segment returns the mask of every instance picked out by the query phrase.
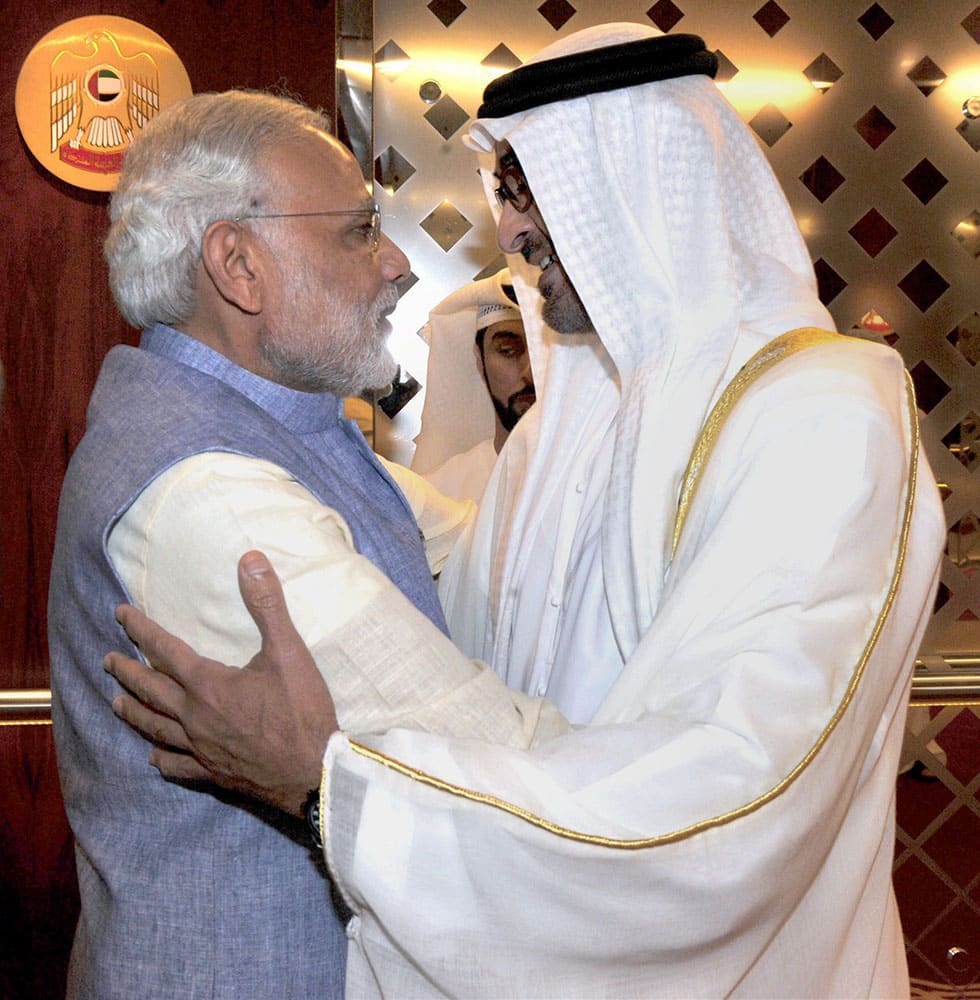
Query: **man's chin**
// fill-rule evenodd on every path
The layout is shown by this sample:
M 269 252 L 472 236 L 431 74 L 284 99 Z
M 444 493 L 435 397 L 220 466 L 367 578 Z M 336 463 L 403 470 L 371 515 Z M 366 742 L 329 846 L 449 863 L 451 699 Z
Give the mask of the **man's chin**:
M 362 394 L 382 392 L 390 390 L 399 371 L 399 366 L 387 348 L 383 348 L 384 358 L 379 359 L 379 366 L 368 381 L 376 383 L 365 387 Z
M 544 321 L 551 329 L 560 334 L 574 334 L 594 332 L 594 326 L 577 297 L 569 291 L 562 295 L 545 300 L 542 309 L 542 317 Z

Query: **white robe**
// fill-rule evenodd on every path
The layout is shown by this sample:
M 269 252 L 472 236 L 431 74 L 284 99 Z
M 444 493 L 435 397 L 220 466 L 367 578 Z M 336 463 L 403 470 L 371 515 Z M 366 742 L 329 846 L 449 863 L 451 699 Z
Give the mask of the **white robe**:
M 472 500 L 478 503 L 484 492 L 497 458 L 492 438 L 486 438 L 467 450 L 451 457 L 435 468 L 424 474 L 424 478 L 443 494 L 457 500 Z
M 907 971 L 890 879 L 896 767 L 913 660 L 930 609 L 945 532 L 938 494 L 918 445 L 915 414 L 897 353 L 867 343 L 806 333 L 775 341 L 787 329 L 829 325 L 799 231 L 757 144 L 709 81 L 690 77 L 588 96 L 481 124 L 515 148 L 564 264 L 599 334 L 559 338 L 542 330 L 530 269 L 511 261 L 526 323 L 539 401 L 508 441 L 469 539 L 450 556 L 442 586 L 453 638 L 527 693 L 570 691 L 584 678 L 603 677 L 574 731 L 518 746 L 402 729 L 364 738 L 338 733 L 327 748 L 322 794 L 330 869 L 354 912 L 347 986 L 351 996 L 895 996 L 907 992 Z M 648 36 L 633 25 L 591 30 L 557 43 L 554 50 Z M 753 380 L 737 374 L 754 357 Z
M 336 735 L 328 746 L 324 792 L 330 868 L 354 911 L 348 973 L 350 996 L 814 996 L 902 996 L 908 989 L 902 938 L 890 882 L 895 778 L 912 661 L 929 613 L 945 528 L 936 492 L 921 454 L 913 499 L 909 474 L 918 445 L 899 360 L 869 345 L 847 341 L 810 348 L 761 378 L 736 405 L 716 442 L 687 515 L 658 617 L 591 725 L 524 750 L 403 730 L 359 740 Z

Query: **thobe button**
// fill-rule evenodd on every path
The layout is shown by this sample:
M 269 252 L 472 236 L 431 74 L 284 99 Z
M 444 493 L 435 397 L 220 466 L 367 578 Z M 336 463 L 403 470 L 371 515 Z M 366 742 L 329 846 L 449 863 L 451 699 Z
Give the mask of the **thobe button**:
M 575 489 L 578 494 L 582 494 L 584 492 L 585 486 L 584 482 L 580 482 L 576 484 Z
M 561 603 L 559 598 L 552 596 L 550 599 L 551 606 L 555 608 L 559 608 Z
M 543 683 L 538 685 L 536 692 L 537 696 L 542 697 L 546 694 L 547 686 Z

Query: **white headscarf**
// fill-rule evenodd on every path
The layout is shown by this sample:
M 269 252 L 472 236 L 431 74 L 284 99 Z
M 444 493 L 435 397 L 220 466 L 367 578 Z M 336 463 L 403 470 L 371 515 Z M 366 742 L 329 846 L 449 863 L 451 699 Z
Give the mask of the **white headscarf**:
M 479 372 L 473 353 L 476 332 L 480 327 L 511 318 L 521 318 L 516 305 L 502 288 L 511 284 L 510 271 L 504 268 L 490 277 L 472 282 L 454 291 L 432 309 L 422 335 L 429 347 L 424 404 L 412 467 L 416 471 L 424 474 L 439 466 L 452 456 L 468 450 L 483 440 L 493 438 L 495 430 L 494 410 L 485 384 Z
M 531 540 L 552 527 L 542 519 L 553 491 L 568 488 L 569 465 L 612 425 L 616 440 L 604 502 L 602 560 L 605 594 L 621 657 L 627 660 L 654 619 L 667 571 L 680 481 L 709 408 L 744 362 L 770 339 L 799 326 L 834 327 L 819 301 L 811 261 L 784 195 L 756 141 L 710 78 L 690 75 L 561 101 L 502 118 L 478 120 L 467 139 L 468 145 L 489 153 L 495 140 L 507 140 L 518 157 L 564 269 L 592 319 L 597 335 L 557 335 L 542 328 L 536 270 L 516 256 L 509 261 L 524 318 L 538 398 L 534 417 L 519 424 L 487 489 L 475 530 L 444 571 L 441 592 L 454 637 L 470 652 L 504 670 L 510 656 L 511 623 L 523 580 L 522 555 L 532 550 Z M 531 62 L 658 35 L 646 26 L 623 22 L 580 31 L 544 49 Z

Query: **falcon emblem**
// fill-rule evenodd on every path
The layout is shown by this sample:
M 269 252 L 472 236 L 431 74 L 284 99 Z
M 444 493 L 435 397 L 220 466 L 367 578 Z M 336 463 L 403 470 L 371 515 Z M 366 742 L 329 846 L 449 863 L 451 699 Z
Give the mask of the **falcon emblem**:
M 123 55 L 113 33 L 103 29 L 88 33 L 75 50 L 63 49 L 52 60 L 50 68 L 50 149 L 63 161 L 81 169 L 103 173 L 119 173 L 123 153 L 135 135 L 160 109 L 159 71 L 153 58 L 145 51 L 128 56 Z

